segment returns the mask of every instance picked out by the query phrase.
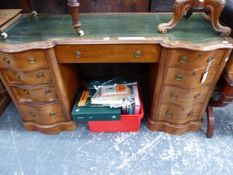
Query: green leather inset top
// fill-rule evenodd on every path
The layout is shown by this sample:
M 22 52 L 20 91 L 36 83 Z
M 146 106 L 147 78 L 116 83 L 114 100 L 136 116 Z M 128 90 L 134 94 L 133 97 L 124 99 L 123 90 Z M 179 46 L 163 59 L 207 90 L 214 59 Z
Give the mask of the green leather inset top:
M 211 41 L 221 41 L 225 39 L 218 35 L 213 29 L 210 23 L 199 14 L 194 14 L 188 20 L 184 19 L 173 29 L 166 34 L 162 34 L 158 33 L 157 28 L 158 24 L 167 22 L 171 19 L 171 14 L 160 14 L 151 13 L 135 14 L 131 13 L 127 14 L 108 14 L 104 13 L 102 14 L 81 14 L 82 31 L 84 29 L 85 34 L 82 39 L 88 38 L 109 37 L 149 37 L 147 38 L 156 37 L 165 37 L 172 41 L 184 41 L 196 43 L 205 43 Z M 39 15 L 35 17 L 28 15 L 23 15 L 20 19 L 6 30 L 9 36 L 6 40 L 1 39 L 1 43 L 14 44 L 18 44 L 39 41 L 45 41 L 49 39 L 66 38 L 79 38 L 72 26 L 71 15 Z

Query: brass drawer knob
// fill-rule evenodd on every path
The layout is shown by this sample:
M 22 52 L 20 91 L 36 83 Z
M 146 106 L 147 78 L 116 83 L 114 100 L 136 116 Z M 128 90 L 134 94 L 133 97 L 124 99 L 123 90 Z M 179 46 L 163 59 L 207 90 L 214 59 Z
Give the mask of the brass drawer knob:
M 188 113 L 187 116 L 189 118 L 191 118 L 193 116 L 193 112 L 192 111 Z
M 142 57 L 142 52 L 140 51 L 136 51 L 134 54 L 135 59 L 136 58 L 138 58 Z
M 208 58 L 207 62 L 209 63 L 213 61 L 214 60 L 214 56 L 213 58 L 212 56 Z
M 36 63 L 36 59 L 32 57 L 33 58 L 29 58 L 28 61 L 29 64 L 35 64 Z
M 200 93 L 196 94 L 195 93 L 194 98 L 197 99 L 200 95 Z
M 180 81 L 183 80 L 183 76 L 181 74 L 177 74 L 176 76 L 176 80 Z
M 19 79 L 20 81 L 21 78 L 18 72 L 16 75 L 16 79 Z
M 37 78 L 43 78 L 44 77 L 44 73 L 40 72 L 39 71 L 36 75 Z
M 176 99 L 178 98 L 178 95 L 174 93 L 171 93 L 171 98 Z
M 6 64 L 10 64 L 10 62 L 8 58 L 6 57 L 4 57 L 3 60 Z
M 81 52 L 80 51 L 76 51 L 75 54 L 75 55 L 77 58 L 81 58 Z
M 30 114 L 33 118 L 34 117 L 37 115 L 33 112 L 30 112 Z
M 48 115 L 51 117 L 57 116 L 56 115 L 56 113 L 54 112 L 52 112 Z
M 52 90 L 51 89 L 47 89 L 45 92 L 46 96 L 47 95 L 52 93 Z
M 184 64 L 188 62 L 188 57 L 187 56 L 183 56 L 180 58 L 180 62 Z
M 165 115 L 166 115 L 167 118 L 169 118 L 173 116 L 173 112 L 169 111 L 167 111 Z

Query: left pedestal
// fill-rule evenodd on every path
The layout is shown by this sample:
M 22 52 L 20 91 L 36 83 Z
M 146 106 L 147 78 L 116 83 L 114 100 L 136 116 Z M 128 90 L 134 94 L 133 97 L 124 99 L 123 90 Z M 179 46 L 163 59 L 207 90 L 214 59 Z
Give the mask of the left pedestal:
M 43 49 L 33 49 L 31 50 L 0 53 L 0 77 L 21 115 L 25 129 L 32 131 L 38 131 L 47 134 L 54 134 L 61 131 L 74 130 L 76 126 L 75 122 L 71 121 L 69 102 L 68 103 L 70 95 L 67 95 L 68 91 L 64 86 L 63 80 L 57 63 L 55 54 L 53 49 L 41 50 Z

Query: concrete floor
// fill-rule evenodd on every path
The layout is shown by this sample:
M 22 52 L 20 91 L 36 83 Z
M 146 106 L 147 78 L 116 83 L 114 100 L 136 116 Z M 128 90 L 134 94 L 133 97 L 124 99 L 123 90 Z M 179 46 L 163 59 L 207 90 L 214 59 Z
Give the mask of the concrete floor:
M 175 136 L 159 132 L 151 132 L 147 128 L 144 121 L 142 125 L 141 131 L 137 133 L 90 133 L 84 124 L 80 125 L 78 129 L 72 132 L 65 132 L 55 135 L 45 135 L 35 132 L 29 132 L 25 131 L 20 122 L 20 117 L 14 105 L 12 103 L 7 109 L 0 119 L 0 175 L 97 175 L 171 175 L 200 175 L 204 174 L 209 175 L 222 175 L 233 174 L 233 105 L 230 105 L 225 108 L 216 109 L 215 112 L 217 120 L 215 133 L 212 139 L 206 139 L 205 134 L 206 128 L 205 124 L 199 132 L 185 134 L 181 136 Z

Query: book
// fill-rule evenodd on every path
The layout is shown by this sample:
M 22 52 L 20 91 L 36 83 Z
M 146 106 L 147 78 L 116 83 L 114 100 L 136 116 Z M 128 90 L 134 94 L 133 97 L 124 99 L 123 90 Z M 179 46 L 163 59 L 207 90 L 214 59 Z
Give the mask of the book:
M 141 106 L 139 97 L 138 86 L 137 85 L 133 85 L 132 88 L 134 100 L 135 101 L 134 104 L 134 114 L 139 114 L 140 112 Z
M 114 120 L 120 120 L 121 110 L 120 108 L 111 108 L 107 106 L 97 105 L 92 105 L 90 101 L 90 99 L 95 92 L 95 90 L 93 89 L 89 89 L 89 91 L 83 91 L 81 95 L 80 93 L 78 100 L 76 102 L 74 108 L 73 106 L 72 114 L 73 120 L 79 122 L 97 121 Z

